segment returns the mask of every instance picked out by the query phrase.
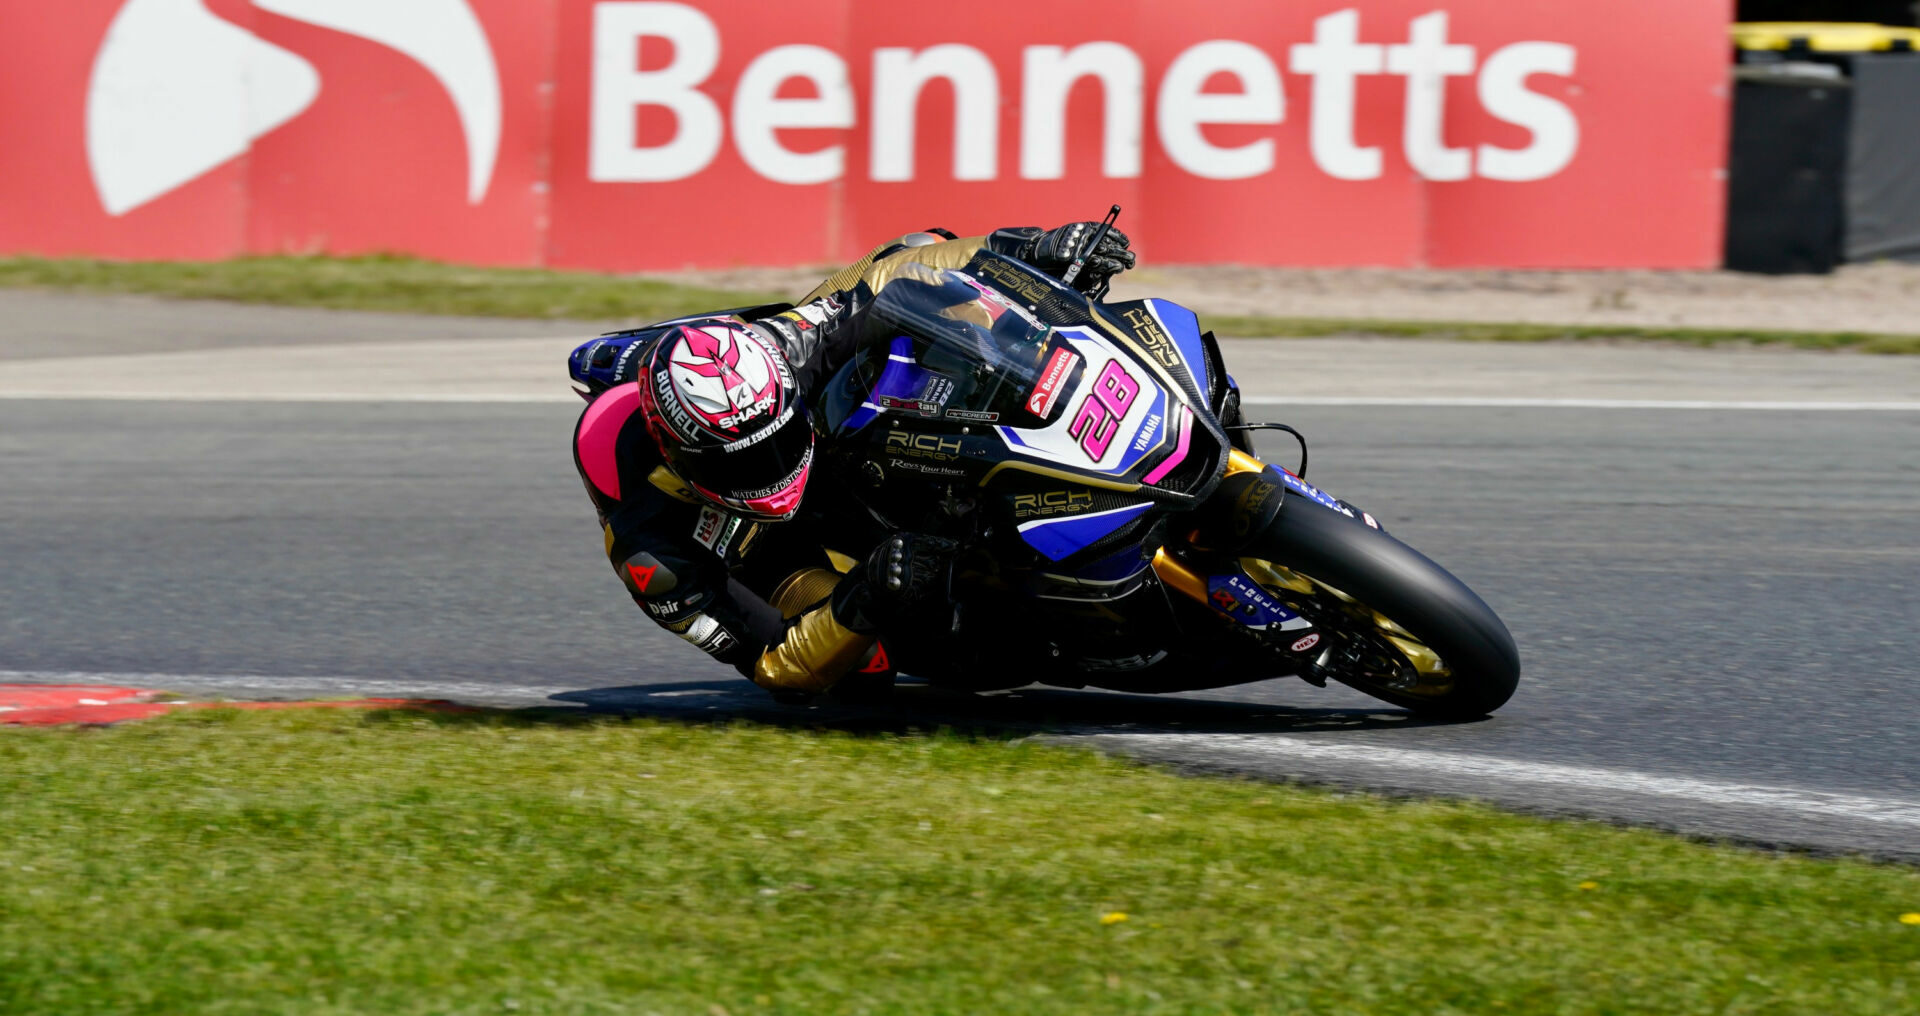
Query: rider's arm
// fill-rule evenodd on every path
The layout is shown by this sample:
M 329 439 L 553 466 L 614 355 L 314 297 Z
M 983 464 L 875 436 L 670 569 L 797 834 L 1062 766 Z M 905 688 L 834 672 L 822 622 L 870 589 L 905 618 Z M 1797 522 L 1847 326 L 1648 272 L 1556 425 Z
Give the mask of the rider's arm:
M 633 494 L 606 518 L 607 550 L 610 563 L 636 603 L 654 622 L 717 659 L 747 673 L 768 644 L 781 640 L 785 624 L 779 613 L 731 576 L 714 553 L 693 538 L 693 512 L 671 502 L 670 496 L 654 488 Z
M 876 247 L 862 258 L 826 279 L 798 302 L 802 307 L 825 297 L 831 297 L 854 290 L 863 280 L 876 290 L 875 280 L 867 277 L 869 270 L 879 263 L 896 255 L 906 254 L 910 260 L 939 267 L 962 267 L 983 247 L 997 254 L 1021 258 L 1047 232 L 1039 227 L 1004 227 L 986 235 L 961 238 L 947 230 L 935 228 L 890 240 Z
M 910 234 L 878 246 L 861 259 L 824 281 L 792 308 L 757 323 L 779 343 L 793 365 L 802 390 L 809 393 L 857 352 L 869 308 L 879 293 L 911 263 L 941 269 L 964 269 L 982 249 L 1023 260 L 1050 271 L 1065 267 L 1062 255 L 1091 239 L 1093 223 L 1078 223 L 1048 231 L 1037 227 L 1004 227 L 984 236 L 957 238 L 943 230 Z M 1111 229 L 1089 262 L 1086 281 L 1112 274 L 1134 264 L 1125 235 Z
M 938 268 L 963 268 L 988 243 L 989 237 L 942 238 L 930 232 L 911 234 L 882 245 L 814 289 L 795 308 L 756 322 L 780 344 L 793 368 L 802 391 L 810 393 L 857 352 L 869 309 L 879 292 L 899 274 L 903 266 L 915 263 Z

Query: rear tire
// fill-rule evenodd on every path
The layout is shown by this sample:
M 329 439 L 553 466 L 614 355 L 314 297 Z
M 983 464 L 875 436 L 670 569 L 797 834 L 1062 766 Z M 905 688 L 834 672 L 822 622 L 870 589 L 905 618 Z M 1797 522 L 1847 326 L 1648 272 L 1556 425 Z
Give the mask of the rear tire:
M 1437 655 L 1452 678 L 1449 685 L 1395 686 L 1333 662 L 1323 670 L 1325 676 L 1427 717 L 1462 719 L 1487 715 L 1505 703 L 1515 691 L 1520 670 L 1516 645 L 1504 624 L 1479 597 L 1442 567 L 1388 534 L 1300 496 L 1289 495 L 1271 526 L 1242 553 L 1274 563 L 1314 582 L 1316 593 L 1303 598 L 1284 589 L 1275 591 L 1326 630 L 1326 636 L 1350 653 L 1394 653 L 1410 671 L 1415 664 L 1383 636 L 1392 631 L 1361 619 L 1381 615 Z

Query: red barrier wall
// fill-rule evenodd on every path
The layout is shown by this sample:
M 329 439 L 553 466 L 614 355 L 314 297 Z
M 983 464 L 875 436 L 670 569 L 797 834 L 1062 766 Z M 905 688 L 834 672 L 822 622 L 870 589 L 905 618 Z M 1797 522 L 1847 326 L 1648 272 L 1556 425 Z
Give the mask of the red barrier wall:
M 144 258 L 214 258 L 246 252 L 400 250 L 457 261 L 631 270 L 846 260 L 884 237 L 938 223 L 963 232 L 1095 217 L 1116 200 L 1143 256 L 1156 261 L 1340 265 L 1708 267 L 1719 259 L 1724 181 L 1728 2 L 1436 0 L 1031 3 L 979 0 L 949 8 L 878 0 L 635 2 L 600 0 L 0 0 L 0 251 Z

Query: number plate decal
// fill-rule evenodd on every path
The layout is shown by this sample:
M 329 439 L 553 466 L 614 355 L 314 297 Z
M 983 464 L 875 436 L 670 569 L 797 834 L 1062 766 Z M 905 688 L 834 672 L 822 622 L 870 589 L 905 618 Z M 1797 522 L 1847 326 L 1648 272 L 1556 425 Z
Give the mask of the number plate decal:
M 1170 397 L 1146 369 L 1110 341 L 1084 328 L 1069 326 L 1054 331 L 1067 345 L 1053 350 L 1040 373 L 1040 378 L 1025 406 L 1038 417 L 1064 402 L 1071 410 L 1050 426 L 994 428 L 1011 450 L 1025 456 L 1113 475 L 1124 473 L 1171 438 L 1173 429 L 1165 426 Z M 1067 384 L 1081 359 L 1087 366 L 1070 389 Z
M 1069 435 L 1078 439 L 1090 459 L 1097 463 L 1104 457 L 1121 420 L 1125 418 L 1140 391 L 1140 386 L 1118 359 L 1109 361 L 1096 380 L 1091 391 L 1069 427 Z

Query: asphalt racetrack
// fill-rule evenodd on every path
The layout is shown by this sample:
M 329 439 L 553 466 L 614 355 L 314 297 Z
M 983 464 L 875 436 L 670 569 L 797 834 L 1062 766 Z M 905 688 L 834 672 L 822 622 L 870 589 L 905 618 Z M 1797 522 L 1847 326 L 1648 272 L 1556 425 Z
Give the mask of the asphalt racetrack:
M 1413 792 L 1476 796 L 1531 810 L 1588 815 L 1756 842 L 1920 860 L 1920 362 L 1902 358 L 1597 346 L 1473 346 L 1361 339 L 1229 344 L 1228 363 L 1260 403 L 1249 415 L 1293 423 L 1312 439 L 1311 481 L 1359 505 L 1477 589 L 1513 629 L 1525 666 L 1518 696 L 1491 720 L 1427 726 L 1355 693 L 1288 680 L 1161 699 L 1044 688 L 973 698 L 908 685 L 888 707 L 787 709 L 656 628 L 629 604 L 609 568 L 566 446 L 579 403 L 566 394 L 561 358 L 587 326 L 393 317 L 0 292 L 0 681 L 114 680 L 238 698 L 314 694 L 420 694 L 498 703 L 564 702 L 676 716 L 867 727 L 946 725 L 1029 731 L 1192 767 Z M 1262 450 L 1291 465 L 1285 435 Z

